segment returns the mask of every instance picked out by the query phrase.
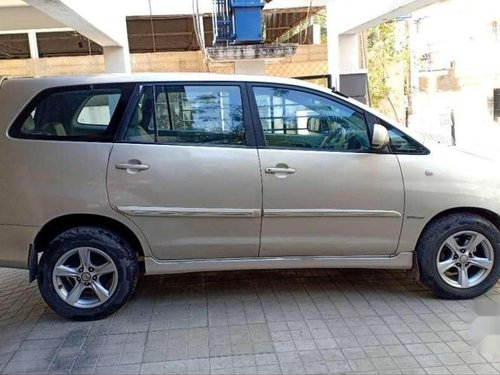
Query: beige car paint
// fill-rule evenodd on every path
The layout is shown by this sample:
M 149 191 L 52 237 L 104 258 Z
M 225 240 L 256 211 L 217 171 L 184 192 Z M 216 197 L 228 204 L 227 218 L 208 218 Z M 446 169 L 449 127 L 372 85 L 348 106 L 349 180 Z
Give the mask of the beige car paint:
M 202 160 L 203 147 L 171 146 L 177 150 L 167 160 L 179 161 L 175 168 L 187 180 L 174 186 L 176 201 L 167 198 L 169 186 L 161 193 L 162 186 L 152 187 L 152 201 L 138 193 L 138 185 L 147 183 L 146 173 L 156 171 L 161 156 L 150 157 L 151 170 L 138 172 L 130 191 L 124 191 L 122 183 L 131 183 L 127 170 L 115 170 L 113 163 L 125 163 L 131 158 L 150 158 L 147 154 L 132 155 L 130 145 L 116 144 L 109 164 L 111 205 L 106 190 L 106 167 L 112 144 L 11 139 L 7 134 L 10 124 L 30 99 L 43 89 L 67 85 L 130 82 L 221 81 L 278 83 L 306 87 L 337 97 L 328 90 L 300 81 L 268 77 L 190 74 L 137 74 L 11 79 L 4 81 L 0 90 L 0 266 L 26 268 L 28 249 L 39 229 L 55 218 L 77 213 L 87 213 L 111 218 L 127 226 L 137 237 L 145 254 L 146 272 L 159 273 L 209 269 L 325 266 L 399 268 L 411 267 L 411 254 L 422 230 L 433 217 L 446 210 L 463 207 L 482 208 L 498 214 L 500 207 L 498 168 L 493 162 L 428 144 L 430 155 L 349 154 L 301 151 L 300 156 L 288 151 L 261 150 L 261 165 L 254 171 L 245 169 L 259 164 L 253 149 L 209 148 L 210 159 Z M 155 217 L 124 211 L 122 207 L 157 208 L 181 215 Z M 282 162 L 296 169 L 296 173 L 281 179 L 265 172 L 265 167 L 273 167 Z M 174 248 L 164 235 L 173 233 L 171 228 L 151 222 L 155 221 L 173 223 L 180 236 L 186 243 Z M 206 178 L 200 181 L 210 160 L 220 162 L 218 178 Z M 210 217 L 213 208 L 223 213 L 228 209 L 242 213 L 254 212 L 250 217 Z M 251 177 L 261 175 L 264 180 L 264 208 L 257 203 L 259 191 Z M 324 177 L 341 163 L 350 166 L 355 173 L 349 176 L 349 168 L 336 170 L 338 185 Z M 342 193 L 342 199 L 329 200 L 328 191 L 317 182 L 326 181 L 328 187 Z M 282 255 L 258 258 L 258 228 L 262 217 L 263 229 L 261 255 Z M 243 157 L 232 166 L 226 160 L 235 149 Z M 224 187 L 218 195 L 207 200 L 206 187 L 213 193 L 222 183 Z M 333 227 L 347 242 L 338 242 L 330 232 Z M 375 112 L 353 100 L 338 97 L 368 111 Z M 284 195 L 274 188 L 282 188 L 286 182 L 292 182 Z M 194 190 L 181 191 L 186 187 L 197 186 L 201 191 L 195 194 Z M 249 196 L 229 188 L 242 187 Z M 189 173 L 181 168 L 186 165 L 195 169 Z M 398 229 L 402 223 L 401 237 L 397 246 Z M 283 210 L 295 210 L 296 218 Z M 144 147 L 159 149 L 166 146 L 152 145 Z M 208 215 L 208 217 L 193 216 L 193 212 Z M 404 203 L 400 188 L 404 181 Z M 151 238 L 156 253 L 149 248 Z M 215 250 L 221 244 L 225 251 Z M 184 259 L 195 256 L 206 259 Z M 207 258 L 211 255 L 227 259 Z M 206 250 L 198 252 L 197 245 Z M 196 159 L 184 159 L 186 155 Z
M 260 149 L 259 153 L 263 172 L 263 198 L 264 216 L 262 224 L 261 249 L 261 256 L 309 255 L 313 256 L 332 256 L 389 255 L 396 252 L 402 223 L 402 215 L 404 211 L 404 188 L 397 157 L 391 154 L 357 153 L 318 151 Z M 285 165 L 296 170 L 293 174 L 281 176 L 265 173 L 265 168 L 279 165 Z M 304 216 L 303 210 L 309 210 L 308 216 Z
M 121 222 L 133 231 L 147 253 L 148 247 L 147 242 L 139 229 L 123 215 L 112 209 L 107 198 L 106 187 L 106 167 L 112 143 L 95 143 L 25 140 L 10 139 L 0 143 L 2 160 L 11 160 L 12 167 L 3 169 L 0 178 L 0 201 L 2 209 L 0 215 L 2 224 L 40 228 L 54 219 L 70 214 L 90 214 L 108 217 Z M 31 236 L 24 247 L 15 251 L 22 255 L 19 267 L 26 267 L 27 251 L 31 242 L 32 244 L 35 236 Z M 0 264 L 2 264 L 2 258 L 0 254 Z
M 119 143 L 114 146 L 110 158 L 108 172 L 108 189 L 111 205 L 119 211 L 129 214 L 130 219 L 136 223 L 148 239 L 153 255 L 159 259 L 213 258 L 224 257 L 258 257 L 259 248 L 260 216 L 262 197 L 258 158 L 256 149 L 243 147 L 207 147 L 172 145 L 135 144 Z M 136 172 L 117 169 L 116 164 L 128 162 L 135 159 L 149 166 L 148 170 Z
M 14 225 L 0 225 L 0 266 L 16 268 L 27 268 L 27 254 L 31 243 L 41 228 L 42 227 Z
M 405 204 L 406 208 L 405 217 L 400 243 L 399 251 L 413 251 L 420 234 L 429 220 L 442 212 L 451 209 L 479 208 L 490 211 L 494 215 L 500 213 L 500 168 L 493 161 L 457 150 L 435 144 L 431 149 L 431 154 L 424 156 L 398 155 L 403 173 L 406 195 Z

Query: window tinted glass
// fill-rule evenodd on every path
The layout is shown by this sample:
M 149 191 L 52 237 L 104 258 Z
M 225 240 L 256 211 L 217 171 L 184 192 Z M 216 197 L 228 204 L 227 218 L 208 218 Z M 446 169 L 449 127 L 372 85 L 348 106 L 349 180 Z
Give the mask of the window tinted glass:
M 315 149 L 339 151 L 355 151 L 370 150 L 370 145 L 364 115 L 338 102 L 316 95 L 296 90 L 283 88 L 255 87 L 254 93 L 266 141 L 268 146 L 298 149 Z
M 388 130 L 390 141 L 390 147 L 392 152 L 397 153 L 406 153 L 417 154 L 426 153 L 427 151 L 425 148 L 402 132 L 395 128 L 391 128 Z
M 121 96 L 121 94 L 101 94 L 90 97 L 80 111 L 77 120 L 77 124 L 84 125 L 93 125 L 108 126 Z
M 235 86 L 156 86 L 153 94 L 152 87 L 144 90 L 138 104 L 126 135 L 127 140 L 143 142 L 151 142 L 155 134 L 155 125 L 158 136 L 157 140 L 161 143 L 189 143 L 223 145 L 241 145 L 245 143 L 244 133 L 243 112 L 240 88 Z
M 122 89 L 90 89 L 62 90 L 41 96 L 32 106 L 31 112 L 21 119 L 22 123 L 16 131 L 17 135 L 33 137 L 76 137 L 80 136 L 89 138 L 103 136 L 107 131 L 122 95 Z
M 143 88 L 141 95 L 130 120 L 127 128 L 126 139 L 130 141 L 136 142 L 149 143 L 154 142 L 155 136 L 153 117 L 153 87 L 149 86 Z

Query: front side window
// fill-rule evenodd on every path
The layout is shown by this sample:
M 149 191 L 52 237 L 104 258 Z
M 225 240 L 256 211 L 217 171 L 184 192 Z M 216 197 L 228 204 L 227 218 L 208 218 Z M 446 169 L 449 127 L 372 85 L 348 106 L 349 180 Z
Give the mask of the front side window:
M 27 108 L 16 121 L 11 131 L 12 135 L 22 138 L 60 139 L 74 139 L 91 140 L 112 139 L 115 130 L 112 124 L 113 117 L 117 111 L 120 102 L 123 107 L 126 103 L 124 89 L 120 88 L 108 88 L 87 87 L 83 88 L 54 89 L 40 94 Z
M 309 149 L 339 151 L 361 151 L 371 149 L 364 114 L 336 101 L 325 98 L 321 96 L 301 91 L 287 88 L 261 87 L 254 87 L 253 89 L 267 146 L 295 149 Z
M 126 140 L 138 142 L 149 142 L 153 139 L 160 143 L 173 144 L 183 143 L 188 144 L 227 145 L 245 145 L 245 138 L 242 102 L 240 88 L 236 86 L 199 86 L 193 85 L 179 86 L 159 85 L 154 87 L 145 87 L 136 107 L 127 131 Z

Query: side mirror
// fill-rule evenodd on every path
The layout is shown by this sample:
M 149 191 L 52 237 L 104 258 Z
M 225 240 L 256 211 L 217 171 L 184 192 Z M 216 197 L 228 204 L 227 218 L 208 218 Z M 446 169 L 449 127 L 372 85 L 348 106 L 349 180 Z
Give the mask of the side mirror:
M 389 135 L 387 129 L 383 126 L 379 124 L 374 124 L 372 140 L 371 145 L 372 143 L 372 148 L 376 150 L 380 150 L 381 149 L 389 144 Z

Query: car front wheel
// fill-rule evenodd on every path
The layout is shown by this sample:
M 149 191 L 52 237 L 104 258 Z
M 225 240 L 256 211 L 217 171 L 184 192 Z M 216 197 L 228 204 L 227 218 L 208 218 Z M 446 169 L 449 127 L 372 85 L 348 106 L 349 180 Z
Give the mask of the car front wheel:
M 41 257 L 38 278 L 38 284 L 42 297 L 53 310 L 65 317 L 76 320 L 91 320 L 103 318 L 111 314 L 123 305 L 133 292 L 137 281 L 138 269 L 135 253 L 129 244 L 119 235 L 106 229 L 95 227 L 78 227 L 67 230 L 55 238 Z
M 429 225 L 424 232 L 417 246 L 417 254 L 422 282 L 438 297 L 449 299 L 467 299 L 476 297 L 486 292 L 494 286 L 500 277 L 500 232 L 491 222 L 480 216 L 472 214 L 453 214 L 437 220 Z

